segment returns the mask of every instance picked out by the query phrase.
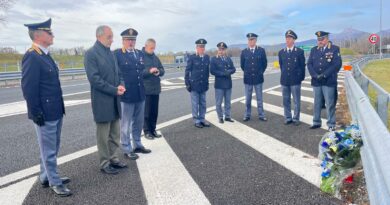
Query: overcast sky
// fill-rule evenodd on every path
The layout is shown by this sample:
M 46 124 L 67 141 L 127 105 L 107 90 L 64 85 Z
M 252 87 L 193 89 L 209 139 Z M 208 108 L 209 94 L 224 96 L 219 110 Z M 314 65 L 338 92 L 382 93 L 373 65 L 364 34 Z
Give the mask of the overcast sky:
M 195 39 L 204 38 L 209 42 L 208 48 L 214 48 L 218 42 L 223 41 L 228 44 L 246 43 L 246 33 L 253 32 L 259 34 L 259 44 L 272 44 L 284 42 L 284 34 L 286 30 L 293 29 L 298 35 L 300 40 L 313 39 L 315 31 L 322 30 L 337 33 L 348 27 L 369 32 L 377 32 L 379 28 L 379 0 L 247 0 L 230 1 L 226 0 L 141 0 L 48 0 L 16 0 L 16 2 L 6 15 L 7 23 L 0 26 L 0 46 L 12 46 L 21 51 L 29 47 L 31 43 L 27 33 L 27 28 L 22 24 L 40 22 L 52 17 L 52 29 L 55 35 L 54 47 L 68 48 L 79 46 L 89 47 L 95 42 L 95 30 L 98 25 L 105 24 L 112 27 L 114 34 L 114 43 L 112 48 L 121 47 L 120 33 L 124 30 L 131 27 L 138 31 L 137 47 L 141 48 L 147 38 L 154 37 L 157 41 L 157 52 L 193 50 Z M 390 1 L 383 0 L 383 30 L 390 28 Z

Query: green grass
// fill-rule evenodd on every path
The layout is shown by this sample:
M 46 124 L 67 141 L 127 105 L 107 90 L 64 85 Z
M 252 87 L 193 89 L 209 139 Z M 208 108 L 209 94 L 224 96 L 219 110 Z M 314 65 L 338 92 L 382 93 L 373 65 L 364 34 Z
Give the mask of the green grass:
M 23 55 L 21 54 L 0 54 L 0 72 L 4 72 L 17 71 L 18 69 L 18 61 L 20 65 L 21 63 L 21 59 L 22 61 Z M 82 68 L 84 67 L 83 62 L 84 57 L 82 56 L 71 56 L 59 55 L 55 55 L 51 57 L 53 57 L 55 61 L 59 64 L 60 69 L 75 68 Z
M 390 59 L 386 59 L 382 60 L 379 60 L 368 63 L 364 68 L 363 71 L 365 74 L 379 85 L 388 92 L 390 92 Z M 371 102 L 376 109 L 377 105 L 377 93 L 373 87 L 369 86 L 368 90 L 368 94 Z M 388 127 L 390 130 L 390 107 L 389 105 L 388 114 Z
M 390 92 L 390 59 L 386 59 L 382 60 L 379 60 L 368 63 L 364 68 L 363 71 L 366 75 L 377 83 L 388 92 Z
M 357 55 L 358 53 L 353 50 L 349 48 L 340 48 L 340 54 L 343 55 Z

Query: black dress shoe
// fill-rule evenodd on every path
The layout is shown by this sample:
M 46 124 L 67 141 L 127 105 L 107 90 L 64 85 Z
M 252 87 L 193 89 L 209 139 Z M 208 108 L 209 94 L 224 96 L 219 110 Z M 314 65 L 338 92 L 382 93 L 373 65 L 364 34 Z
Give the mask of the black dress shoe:
M 107 166 L 103 168 L 101 168 L 101 171 L 106 174 L 110 174 L 114 175 L 119 173 L 118 169 L 117 169 L 110 165 Z
M 269 120 L 265 117 L 259 117 L 259 120 L 262 121 L 266 121 Z
M 139 156 L 133 152 L 129 152 L 131 153 L 126 153 L 124 154 L 125 158 L 127 158 L 131 160 L 135 160 L 139 158 Z
M 155 131 L 151 134 L 155 137 L 153 138 L 161 138 L 162 136 L 163 135 L 159 134 Z
M 321 125 L 313 125 L 309 128 L 312 129 L 317 129 L 321 127 Z
M 148 133 L 146 135 L 145 133 L 145 138 L 151 140 L 155 139 L 154 138 L 154 136 L 152 134 Z
M 142 148 L 138 148 L 134 149 L 134 153 L 141 153 L 146 154 L 151 153 L 151 150 L 149 149 L 143 148 L 145 147 L 140 147 Z
M 72 195 L 71 191 L 65 186 L 67 185 L 62 184 L 61 185 L 51 186 L 51 188 L 58 196 L 65 197 Z
M 235 121 L 230 118 L 225 118 L 225 121 L 229 122 L 233 122 Z
M 69 177 L 61 177 L 60 179 L 62 180 L 62 184 L 66 184 L 70 182 L 71 181 Z M 43 182 L 41 182 L 42 187 L 47 188 L 45 187 L 49 187 L 49 183 L 47 180 Z
M 250 118 L 248 117 L 244 117 L 243 120 L 244 121 L 246 122 L 250 120 Z
M 285 123 L 283 124 L 288 125 L 294 122 L 291 120 L 288 121 L 283 122 Z
M 113 168 L 120 169 L 127 168 L 128 166 L 128 165 L 122 162 L 118 161 L 119 162 L 112 162 L 110 163 Z
M 296 126 L 299 126 L 300 125 L 300 121 L 295 121 L 292 123 Z
M 200 123 L 195 123 L 195 127 L 199 128 L 203 128 L 203 125 Z
M 210 127 L 211 126 L 210 123 L 206 122 L 201 122 L 202 126 L 205 127 Z
M 223 124 L 224 122 L 224 121 L 221 117 L 219 120 L 219 123 Z

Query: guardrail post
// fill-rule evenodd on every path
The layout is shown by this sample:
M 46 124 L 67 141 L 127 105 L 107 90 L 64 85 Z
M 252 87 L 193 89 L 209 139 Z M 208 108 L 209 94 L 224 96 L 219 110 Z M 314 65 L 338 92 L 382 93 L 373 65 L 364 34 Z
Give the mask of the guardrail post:
M 377 112 L 380 118 L 387 128 L 388 124 L 388 104 L 389 98 L 387 94 L 378 94 L 377 99 Z
M 368 95 L 368 90 L 369 80 L 363 77 L 362 76 L 360 86 L 365 94 Z

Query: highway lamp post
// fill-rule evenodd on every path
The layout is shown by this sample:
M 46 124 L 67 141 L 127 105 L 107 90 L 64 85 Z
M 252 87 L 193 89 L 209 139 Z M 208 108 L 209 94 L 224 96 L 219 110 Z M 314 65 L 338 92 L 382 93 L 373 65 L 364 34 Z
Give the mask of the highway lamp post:
M 379 28 L 380 26 L 379 33 L 379 45 L 380 59 L 382 59 L 382 38 L 381 34 L 382 30 L 382 0 L 380 0 L 380 17 Z

